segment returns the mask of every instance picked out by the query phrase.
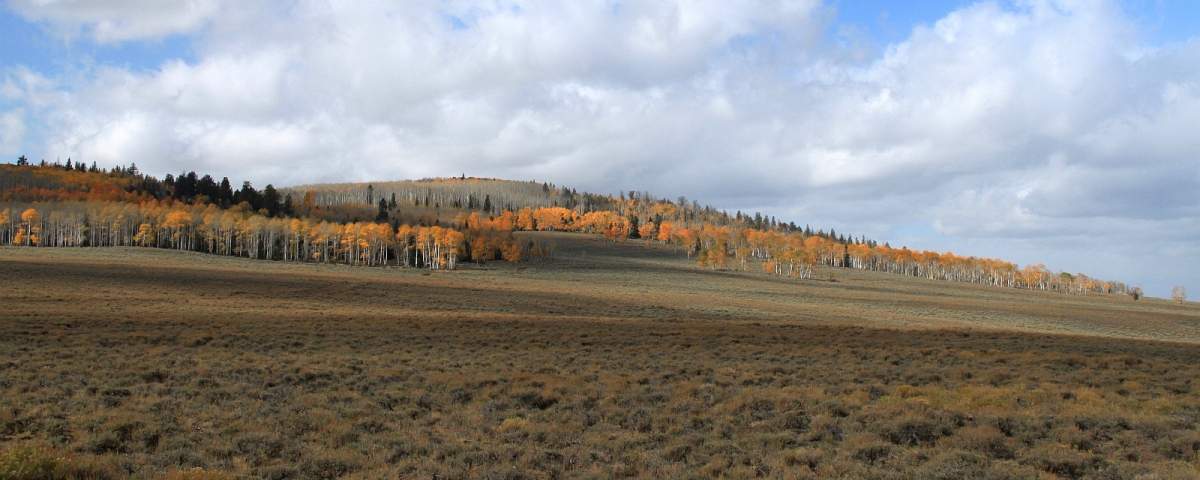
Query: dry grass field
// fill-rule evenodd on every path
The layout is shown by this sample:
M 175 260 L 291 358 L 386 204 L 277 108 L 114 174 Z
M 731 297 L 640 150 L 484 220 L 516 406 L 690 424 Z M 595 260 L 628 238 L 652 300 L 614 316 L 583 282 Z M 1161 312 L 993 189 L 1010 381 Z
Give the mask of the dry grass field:
M 815 280 L 798 281 L 751 272 L 702 270 L 669 248 L 611 244 L 583 234 L 523 234 L 557 246 L 554 260 L 480 266 L 449 272 L 281 263 L 147 249 L 0 249 L 0 478 L 341 478 L 1195 478 L 1200 475 L 1200 388 L 1200 307 L 1154 299 L 1048 294 L 843 270 L 814 272 Z M 36 464 L 42 473 L 20 477 L 12 469 Z

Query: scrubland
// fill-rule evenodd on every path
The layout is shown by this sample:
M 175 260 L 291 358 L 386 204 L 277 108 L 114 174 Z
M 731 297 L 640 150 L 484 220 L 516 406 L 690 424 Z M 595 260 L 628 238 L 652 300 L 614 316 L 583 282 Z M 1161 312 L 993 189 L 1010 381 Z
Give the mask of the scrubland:
M 811 281 L 699 268 L 669 248 L 611 244 L 589 235 L 524 234 L 556 245 L 554 261 L 478 265 L 451 272 L 256 261 L 152 249 L 0 249 L 0 474 L 41 461 L 47 478 L 611 478 L 1194 478 L 1200 475 L 1200 402 L 1192 382 L 1200 376 L 1200 307 L 1123 296 L 1050 294 L 845 270 L 818 270 Z

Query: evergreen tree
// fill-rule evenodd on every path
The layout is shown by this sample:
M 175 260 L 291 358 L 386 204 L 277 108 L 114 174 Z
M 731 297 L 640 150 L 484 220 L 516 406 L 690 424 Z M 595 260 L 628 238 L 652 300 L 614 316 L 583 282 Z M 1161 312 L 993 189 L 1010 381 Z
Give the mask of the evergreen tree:
M 208 203 L 213 204 L 217 204 L 219 200 L 219 188 L 215 180 L 211 176 L 206 174 L 198 180 L 195 193 L 207 199 Z
M 282 202 L 279 194 L 272 184 L 268 184 L 265 188 L 262 194 L 262 208 L 265 208 L 268 212 L 268 216 L 274 217 L 279 213 L 282 208 Z
M 233 194 L 233 204 L 239 204 L 243 202 L 248 204 L 251 210 L 256 211 L 262 208 L 262 200 L 259 192 L 254 189 L 249 181 L 244 181 L 241 189 Z
M 389 219 L 388 205 L 388 201 L 381 198 L 378 203 L 378 211 L 377 215 L 375 219 L 376 222 L 387 222 Z
M 194 197 L 197 193 L 196 189 L 198 182 L 196 173 L 194 172 L 182 173 L 176 178 L 174 194 L 174 198 L 178 199 L 187 203 L 191 203 Z
M 224 208 L 229 208 L 233 203 L 234 192 L 231 187 L 231 183 L 227 177 L 223 177 L 219 187 L 218 199 L 221 207 Z

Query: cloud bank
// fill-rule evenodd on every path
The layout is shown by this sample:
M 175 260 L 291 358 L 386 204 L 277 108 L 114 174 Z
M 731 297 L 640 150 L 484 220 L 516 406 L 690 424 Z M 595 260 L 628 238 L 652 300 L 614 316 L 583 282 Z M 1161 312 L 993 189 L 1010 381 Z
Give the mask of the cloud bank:
M 1029 1 L 1013 6 L 984 1 L 949 13 L 934 24 L 915 26 L 906 40 L 864 57 L 864 47 L 837 35 L 837 9 L 816 0 L 730 2 L 668 1 L 628 4 L 609 1 L 545 2 L 465 1 L 243 1 L 133 2 L 54 0 L 14 0 L 9 8 L 65 37 L 98 43 L 153 41 L 171 35 L 191 36 L 195 61 L 171 60 L 150 72 L 93 64 L 56 77 L 9 65 L 0 84 L 0 152 L 80 159 L 105 165 L 134 163 L 158 175 L 185 169 L 251 179 L 258 185 L 470 175 L 545 180 L 600 192 L 635 189 L 670 197 L 681 194 L 730 209 L 762 210 L 780 217 L 914 246 L 1001 257 L 1147 285 L 1154 295 L 1165 295 L 1171 284 L 1197 280 L 1200 198 L 1200 42 L 1148 46 L 1140 28 L 1115 2 Z

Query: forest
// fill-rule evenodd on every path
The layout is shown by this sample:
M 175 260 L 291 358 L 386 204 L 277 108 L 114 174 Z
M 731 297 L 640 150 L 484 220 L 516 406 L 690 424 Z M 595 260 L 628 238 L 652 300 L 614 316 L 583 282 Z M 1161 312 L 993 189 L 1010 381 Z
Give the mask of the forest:
M 517 241 L 513 231 L 554 231 L 599 234 L 613 242 L 670 245 L 704 269 L 754 271 L 801 280 L 812 279 L 813 267 L 849 268 L 940 280 L 1075 294 L 1092 293 L 1139 295 L 1140 290 L 1119 282 L 1095 279 L 1084 275 L 1051 271 L 1041 264 L 1022 267 L 1002 260 L 892 247 L 867 238 L 799 226 L 760 214 L 729 213 L 681 197 L 675 201 L 656 198 L 647 192 L 621 192 L 617 196 L 592 194 L 544 183 L 475 178 L 466 176 L 371 184 L 319 184 L 277 189 L 272 184 L 259 191 L 246 181 L 235 191 L 229 179 L 188 172 L 159 179 L 138 171 L 135 165 L 105 169 L 78 163 L 32 165 L 22 156 L 15 165 L 0 165 L 0 244 L 34 247 L 83 247 L 132 246 L 174 249 L 256 259 L 347 264 L 353 266 L 454 269 L 464 264 L 553 258 L 555 245 Z

